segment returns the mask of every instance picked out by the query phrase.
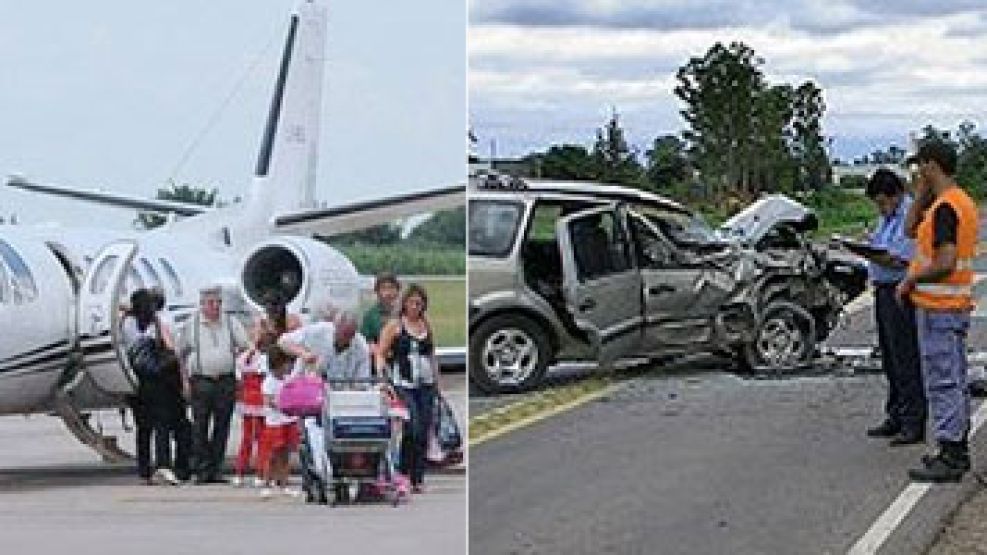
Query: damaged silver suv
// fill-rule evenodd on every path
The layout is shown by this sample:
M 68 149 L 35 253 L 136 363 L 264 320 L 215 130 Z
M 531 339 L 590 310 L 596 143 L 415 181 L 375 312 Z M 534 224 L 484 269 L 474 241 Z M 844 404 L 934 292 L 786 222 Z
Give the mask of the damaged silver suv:
M 759 200 L 715 230 L 681 204 L 646 192 L 607 184 L 527 180 L 485 173 L 471 177 L 469 205 L 469 373 L 474 386 L 487 393 L 518 391 L 539 386 L 549 365 L 559 361 L 594 360 L 604 367 L 623 357 L 663 358 L 706 351 L 731 356 L 741 367 L 783 369 L 805 363 L 834 327 L 844 305 L 864 290 L 867 268 L 854 257 L 809 242 L 805 234 L 818 224 L 812 211 L 782 195 Z

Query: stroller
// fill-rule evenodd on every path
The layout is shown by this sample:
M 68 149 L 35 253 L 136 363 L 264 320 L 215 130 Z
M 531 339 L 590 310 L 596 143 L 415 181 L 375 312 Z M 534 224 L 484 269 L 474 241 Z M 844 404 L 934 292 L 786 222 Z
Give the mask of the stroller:
M 319 417 L 303 418 L 303 442 L 300 450 L 303 484 L 307 502 L 334 505 L 354 502 L 363 497 L 382 499 L 396 506 L 407 496 L 407 485 L 395 469 L 398 460 L 399 434 L 392 430 L 390 409 L 384 387 L 373 378 L 329 381 L 322 412 Z

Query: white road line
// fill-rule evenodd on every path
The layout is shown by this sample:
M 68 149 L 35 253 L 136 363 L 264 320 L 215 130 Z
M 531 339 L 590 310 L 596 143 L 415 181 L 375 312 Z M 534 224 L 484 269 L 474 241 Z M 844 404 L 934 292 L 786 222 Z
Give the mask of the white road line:
M 931 488 L 932 484 L 911 482 L 881 515 L 877 519 L 867 531 L 848 551 L 848 555 L 862 555 L 876 553 L 910 511 Z M 972 438 L 987 419 L 987 402 L 982 402 L 978 407 L 972 418 L 970 438 Z

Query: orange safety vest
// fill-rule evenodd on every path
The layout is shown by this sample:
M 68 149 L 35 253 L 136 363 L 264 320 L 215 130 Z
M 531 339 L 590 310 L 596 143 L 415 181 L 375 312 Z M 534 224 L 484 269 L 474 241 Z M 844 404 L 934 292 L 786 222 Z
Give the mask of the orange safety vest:
M 942 280 L 932 283 L 917 283 L 910 297 L 915 306 L 929 310 L 969 310 L 973 309 L 972 289 L 974 274 L 972 267 L 972 262 L 976 252 L 979 216 L 976 204 L 964 190 L 959 187 L 952 187 L 939 195 L 929 208 L 925 211 L 924 216 L 917 229 L 916 246 L 916 253 L 908 269 L 909 275 L 916 275 L 930 264 L 934 256 L 934 215 L 936 208 L 942 204 L 949 204 L 955 212 L 958 220 L 957 239 L 957 258 L 954 270 Z

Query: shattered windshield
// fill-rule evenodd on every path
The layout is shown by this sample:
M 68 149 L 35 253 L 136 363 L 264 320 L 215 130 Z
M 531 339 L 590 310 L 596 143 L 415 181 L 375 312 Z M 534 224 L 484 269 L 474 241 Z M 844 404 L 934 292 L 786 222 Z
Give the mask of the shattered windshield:
M 677 244 L 703 244 L 720 242 L 720 238 L 717 234 L 700 215 L 660 209 L 653 207 L 645 207 L 637 206 L 635 211 L 650 220 L 668 239 Z

